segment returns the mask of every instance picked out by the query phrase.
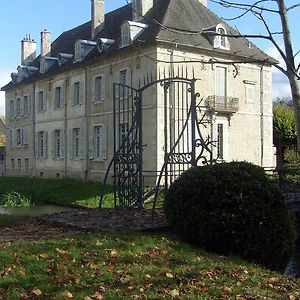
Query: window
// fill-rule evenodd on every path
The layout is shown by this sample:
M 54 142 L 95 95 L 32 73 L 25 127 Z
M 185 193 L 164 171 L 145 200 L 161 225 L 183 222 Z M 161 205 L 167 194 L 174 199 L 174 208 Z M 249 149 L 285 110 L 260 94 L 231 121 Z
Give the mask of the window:
M 38 112 L 41 112 L 45 110 L 45 106 L 44 93 L 43 91 L 39 91 L 38 96 Z
M 28 96 L 24 96 L 24 104 L 23 102 L 24 106 L 24 115 L 26 116 L 30 114 L 29 111 L 29 100 Z
M 19 98 L 17 98 L 16 103 L 16 117 L 20 117 L 21 115 L 21 99 Z
M 219 44 L 220 46 L 225 48 L 226 46 L 226 42 L 225 35 L 226 33 L 224 28 L 218 28 L 218 32 L 219 36 L 218 35 L 219 40 Z
M 213 39 L 214 47 L 218 48 L 225 49 L 229 50 L 230 48 L 229 40 L 228 40 L 226 28 L 221 24 L 220 24 L 214 29 L 217 35 L 214 35 Z
M 9 116 L 10 118 L 14 118 L 15 117 L 14 110 L 14 100 L 10 100 L 10 104 L 9 108 L 10 106 Z
M 54 98 L 54 109 L 57 109 L 62 107 L 62 89 L 59 85 L 59 87 L 55 87 Z
M 101 125 L 97 125 L 99 126 L 94 126 L 93 139 L 94 139 L 93 144 L 94 149 L 93 147 L 94 157 L 96 159 L 106 159 L 106 131 L 105 126 Z
M 224 128 L 223 124 L 217 124 L 217 159 L 224 159 Z
M 30 159 L 26 158 L 24 160 L 24 172 L 25 174 L 29 174 L 29 160 Z
M 81 157 L 80 152 L 81 145 L 80 144 L 80 128 L 73 128 L 72 140 L 73 152 L 73 158 L 79 158 Z
M 119 147 L 123 144 L 124 144 L 125 141 L 128 134 L 129 128 L 129 127 L 128 123 L 122 123 L 124 124 L 119 124 Z M 123 147 L 122 149 L 124 150 L 125 148 Z
M 103 101 L 105 98 L 105 79 L 104 75 L 100 75 L 96 77 L 95 78 L 95 89 L 94 94 L 95 92 L 95 97 L 94 101 L 97 102 Z
M 227 95 L 227 69 L 226 67 L 218 66 L 216 68 L 216 96 L 222 97 L 226 97 Z
M 130 31 L 130 26 L 127 22 L 125 23 L 124 23 L 121 29 L 121 37 L 122 41 L 121 42 L 121 46 L 124 47 L 128 46 L 131 42 Z
M 52 157 L 55 158 L 63 158 L 64 156 L 64 135 L 62 130 L 58 129 L 52 132 Z
M 75 82 L 74 85 L 74 99 L 73 104 L 75 105 L 79 105 L 80 103 L 80 82 Z
M 18 158 L 17 161 L 17 173 L 20 174 L 21 174 L 22 169 L 21 162 L 21 158 Z
M 13 144 L 13 131 L 11 128 L 9 131 L 9 145 L 12 146 L 13 146 L 14 142 Z
M 11 173 L 14 174 L 15 172 L 15 160 L 13 159 L 11 159 Z
M 130 78 L 129 80 L 130 73 L 128 69 L 123 69 L 125 70 L 121 70 L 119 74 L 119 81 L 120 85 L 118 90 L 117 92 L 121 98 L 123 98 L 129 96 L 131 91 L 127 88 L 122 85 L 126 85 L 129 86 L 130 84 Z
M 246 83 L 245 86 L 245 93 L 246 93 L 245 97 L 246 99 L 246 103 L 254 103 L 255 95 L 255 84 L 253 83 Z
M 37 135 L 37 145 L 38 149 L 37 150 L 37 154 L 38 158 L 47 158 L 47 132 L 43 131 L 39 131 Z
M 18 128 L 16 131 L 16 145 L 18 146 L 22 145 L 22 129 Z

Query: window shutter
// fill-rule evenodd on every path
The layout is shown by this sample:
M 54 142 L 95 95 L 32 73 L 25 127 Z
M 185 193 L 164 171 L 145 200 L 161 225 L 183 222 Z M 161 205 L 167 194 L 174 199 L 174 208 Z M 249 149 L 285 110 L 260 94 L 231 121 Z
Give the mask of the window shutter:
M 84 86 L 84 82 L 82 81 L 80 81 L 79 88 L 79 104 L 83 104 L 84 102 L 84 94 L 85 96 L 84 90 L 85 90 Z
M 131 69 L 128 69 L 127 72 L 127 79 L 126 83 L 128 86 L 132 86 L 132 74 Z M 128 88 L 127 91 L 128 89 L 128 95 L 131 95 L 131 91 L 132 93 L 131 89 Z
M 17 129 L 13 130 L 13 146 L 17 146 L 17 130 L 15 130 Z
M 27 126 L 23 127 L 23 145 L 28 145 L 28 140 L 29 136 L 28 138 L 29 131 L 29 128 L 30 127 Z
M 75 92 L 75 83 L 73 83 L 69 85 L 69 90 L 71 97 L 71 105 L 74 106 Z
M 92 81 L 91 96 L 91 101 L 93 104 L 96 100 L 96 96 L 97 92 L 96 93 L 97 83 L 97 79 L 96 81 L 97 76 L 95 77 L 94 77 Z
M 60 141 L 61 146 L 60 150 L 60 154 L 61 158 L 64 158 L 65 156 L 65 131 L 63 130 L 61 130 Z
M 93 159 L 94 157 L 94 126 L 91 126 L 89 129 L 89 159 Z
M 102 127 L 101 134 L 101 158 L 103 159 L 107 159 L 107 126 L 103 125 Z
M 24 116 L 24 98 L 22 97 L 20 101 L 20 116 Z
M 62 84 L 61 89 L 61 100 L 60 98 L 61 102 L 60 100 L 60 106 L 61 108 L 64 107 L 65 99 L 64 100 L 65 96 L 64 87 Z
M 35 141 L 34 154 L 35 158 L 38 158 L 39 156 L 39 146 L 38 133 L 35 133 Z
M 44 137 L 45 135 L 44 139 L 45 143 L 44 141 L 44 150 L 45 148 L 44 154 L 44 158 L 47 158 L 48 156 L 48 132 L 44 131 Z
M 23 128 L 20 128 L 20 145 L 22 145 L 23 147 L 24 143 L 24 135 Z
M 52 159 L 56 158 L 56 154 L 55 151 L 56 153 L 55 149 L 56 151 L 55 146 L 55 130 L 54 130 L 52 131 L 51 132 L 51 158 L 54 158 Z
M 43 111 L 46 111 L 47 109 L 47 99 L 48 101 L 47 97 L 48 99 L 47 95 L 48 96 L 46 92 L 46 90 L 43 94 Z
M 100 76 L 102 77 L 101 84 L 101 100 L 105 100 L 106 90 L 105 92 L 106 84 L 106 79 L 104 74 Z
M 68 133 L 69 133 L 68 141 L 69 149 L 69 155 L 70 159 L 73 159 L 73 152 L 74 154 L 73 149 L 73 129 L 69 129 Z

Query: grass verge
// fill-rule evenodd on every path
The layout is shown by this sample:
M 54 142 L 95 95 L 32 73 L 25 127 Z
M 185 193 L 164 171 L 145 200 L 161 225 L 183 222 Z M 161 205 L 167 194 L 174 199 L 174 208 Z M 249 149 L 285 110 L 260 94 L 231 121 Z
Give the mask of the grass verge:
M 179 241 L 175 241 L 171 236 L 159 234 L 123 233 L 102 234 L 82 236 L 75 238 L 24 243 L 0 246 L 0 299 L 79 299 L 83 300 L 98 299 L 241 299 L 299 299 L 300 291 L 300 280 L 282 276 L 236 258 L 219 256 L 214 254 L 210 254 Z

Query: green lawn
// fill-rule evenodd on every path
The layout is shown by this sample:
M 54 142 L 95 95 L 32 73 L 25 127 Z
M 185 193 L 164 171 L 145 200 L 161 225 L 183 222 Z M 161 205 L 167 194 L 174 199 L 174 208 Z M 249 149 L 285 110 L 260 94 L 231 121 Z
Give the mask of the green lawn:
M 300 293 L 300 280 L 286 277 L 233 257 L 224 257 L 213 254 L 209 254 L 177 240 L 166 234 L 112 233 L 106 234 L 102 233 L 82 236 L 74 238 L 23 243 L 17 245 L 11 244 L 0 246 L 0 299 L 79 299 L 83 300 L 98 299 L 232 299 L 240 300 L 249 299 L 299 299 Z
M 49 179 L 9 177 L 1 177 L 0 182 L 0 195 L 6 193 L 17 192 L 31 199 L 32 203 L 36 205 L 47 203 L 58 204 L 58 205 L 69 206 L 98 207 L 99 195 L 102 188 L 101 183 L 79 181 L 71 179 Z M 105 193 L 103 207 L 113 207 L 113 200 L 112 187 L 108 186 Z

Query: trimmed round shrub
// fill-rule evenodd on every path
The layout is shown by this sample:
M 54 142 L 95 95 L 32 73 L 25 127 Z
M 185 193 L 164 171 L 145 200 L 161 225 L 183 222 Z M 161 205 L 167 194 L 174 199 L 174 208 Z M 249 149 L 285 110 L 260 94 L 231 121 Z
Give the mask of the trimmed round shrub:
M 164 209 L 167 220 L 171 228 L 183 238 L 208 250 L 227 255 L 228 254 L 238 255 L 250 261 L 262 264 L 273 269 L 282 269 L 286 264 L 295 243 L 295 231 L 294 224 L 290 217 L 282 194 L 278 187 L 270 180 L 262 168 L 246 162 L 232 162 L 192 168 L 184 173 L 170 187 L 166 195 L 164 203 Z

